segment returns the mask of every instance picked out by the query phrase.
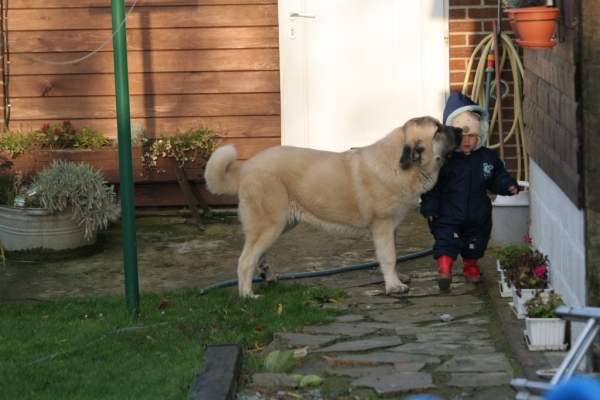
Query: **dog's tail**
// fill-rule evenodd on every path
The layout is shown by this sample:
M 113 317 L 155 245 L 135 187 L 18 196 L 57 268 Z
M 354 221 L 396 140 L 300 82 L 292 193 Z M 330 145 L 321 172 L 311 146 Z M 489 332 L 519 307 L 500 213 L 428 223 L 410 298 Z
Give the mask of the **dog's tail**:
M 209 191 L 215 194 L 226 194 L 233 195 L 237 194 L 239 186 L 239 168 L 231 167 L 237 158 L 237 152 L 233 145 L 227 145 L 219 148 L 213 153 L 207 163 L 204 175 Z

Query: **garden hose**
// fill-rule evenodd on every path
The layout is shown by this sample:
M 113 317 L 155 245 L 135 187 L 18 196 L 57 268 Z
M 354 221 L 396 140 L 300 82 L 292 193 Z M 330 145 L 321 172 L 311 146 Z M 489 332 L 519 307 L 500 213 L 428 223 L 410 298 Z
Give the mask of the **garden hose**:
M 369 268 L 376 267 L 380 264 L 375 260 L 374 262 L 339 267 L 331 269 L 313 272 L 296 273 L 296 274 L 277 275 L 278 280 L 296 279 L 323 276 Z M 395 262 L 401 262 L 410 260 L 432 254 L 433 250 L 432 248 L 426 250 L 398 257 Z M 236 285 L 239 281 L 236 279 L 231 280 L 211 285 L 202 289 L 199 293 L 204 294 L 211 290 L 224 287 Z M 266 280 L 259 276 L 253 278 L 252 282 L 262 282 Z
M 522 90 L 524 69 L 518 53 L 507 34 L 499 34 L 499 40 L 503 44 L 501 53 L 494 56 L 500 58 L 498 75 L 502 71 L 507 57 L 511 67 L 514 85 L 514 118 L 512 126 L 509 132 L 504 138 L 503 142 L 507 143 L 513 135 L 515 136 L 517 156 L 517 180 L 528 181 L 529 177 L 529 166 L 528 157 L 525 145 L 525 134 L 522 105 Z M 471 70 L 477 54 L 481 51 L 481 55 L 476 70 L 472 90 L 471 99 L 478 104 L 483 106 L 486 102 L 486 70 L 488 54 L 493 47 L 494 34 L 490 34 L 479 43 L 473 52 L 468 64 L 462 89 L 463 94 L 468 95 L 468 84 Z M 492 132 L 498 113 L 498 102 L 496 102 L 490 120 L 490 132 Z M 493 149 L 499 148 L 500 143 L 490 145 L 490 136 L 486 147 Z M 493 94 L 496 84 L 492 80 L 491 85 Z

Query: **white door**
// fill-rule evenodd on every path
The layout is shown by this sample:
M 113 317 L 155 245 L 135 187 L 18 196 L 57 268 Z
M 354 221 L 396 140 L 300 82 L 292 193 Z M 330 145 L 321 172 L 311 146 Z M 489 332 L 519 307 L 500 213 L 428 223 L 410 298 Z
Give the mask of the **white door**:
M 282 144 L 332 151 L 341 151 L 370 144 L 413 117 L 431 115 L 441 120 L 448 87 L 448 74 L 447 13 L 444 0 L 279 0 L 279 21 L 282 109 Z M 291 12 L 314 17 L 291 16 Z

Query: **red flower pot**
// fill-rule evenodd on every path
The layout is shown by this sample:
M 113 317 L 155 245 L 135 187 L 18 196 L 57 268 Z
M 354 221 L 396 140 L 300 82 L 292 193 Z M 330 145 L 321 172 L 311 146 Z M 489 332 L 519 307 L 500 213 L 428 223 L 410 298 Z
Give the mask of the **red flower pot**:
M 519 37 L 516 41 L 521 47 L 530 48 L 546 49 L 554 46 L 558 43 L 551 40 L 555 30 L 559 13 L 559 8 L 555 7 L 539 6 L 541 7 L 532 7 L 516 9 L 512 9 L 511 13 L 514 18 L 514 23 L 516 27 L 515 34 Z

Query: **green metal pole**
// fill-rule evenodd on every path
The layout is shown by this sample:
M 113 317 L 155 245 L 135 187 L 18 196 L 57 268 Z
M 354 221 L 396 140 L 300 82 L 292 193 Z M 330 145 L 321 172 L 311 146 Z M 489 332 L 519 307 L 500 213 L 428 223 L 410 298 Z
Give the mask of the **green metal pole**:
M 119 28 L 125 17 L 124 0 L 111 0 L 113 34 L 118 29 L 120 30 L 113 36 L 113 46 L 116 93 L 116 101 L 119 153 L 120 185 L 122 216 L 122 225 L 126 303 L 128 311 L 135 314 L 139 313 L 139 296 L 135 220 L 135 212 L 133 182 L 130 111 L 129 98 L 126 29 L 125 23 Z

